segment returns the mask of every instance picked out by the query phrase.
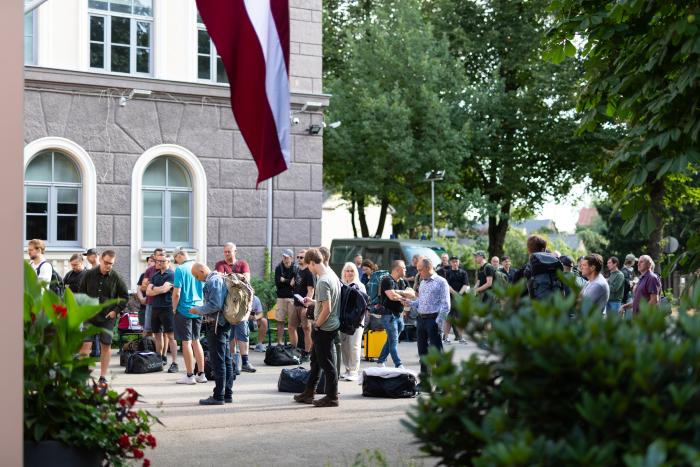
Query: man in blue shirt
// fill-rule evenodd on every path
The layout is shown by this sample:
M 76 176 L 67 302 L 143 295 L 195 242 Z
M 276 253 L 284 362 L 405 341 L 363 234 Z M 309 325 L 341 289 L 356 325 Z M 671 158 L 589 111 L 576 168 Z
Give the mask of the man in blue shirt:
M 167 361 L 166 355 L 169 344 L 171 353 L 172 361 L 167 373 L 175 373 L 178 371 L 177 358 L 177 346 L 174 337 L 174 318 L 172 310 L 172 285 L 174 281 L 174 273 L 170 266 L 170 258 L 165 256 L 161 256 L 155 261 L 156 271 L 151 277 L 151 281 L 146 291 L 146 295 L 152 297 L 151 328 L 155 336 L 156 348 L 156 352 L 160 354 L 163 360 L 163 366 Z M 165 334 L 166 340 L 163 342 L 163 334 Z
M 232 402 L 232 387 L 235 377 L 232 358 L 229 346 L 231 325 L 224 317 L 223 310 L 228 292 L 223 277 L 216 272 L 212 272 L 205 264 L 195 262 L 192 268 L 192 274 L 199 281 L 204 283 L 204 305 L 192 307 L 189 311 L 193 314 L 206 316 L 211 323 L 207 334 L 208 340 L 209 353 L 215 380 L 215 386 L 212 397 L 199 400 L 200 405 L 221 405 Z
M 444 322 L 450 310 L 450 294 L 448 282 L 433 270 L 432 262 L 428 258 L 424 258 L 418 262 L 417 267 L 421 279 L 418 299 L 413 300 L 401 299 L 405 306 L 416 306 L 418 310 L 417 327 L 417 339 L 418 353 L 421 358 L 421 374 L 425 375 L 429 372 L 421 357 L 428 353 L 429 344 L 442 352 L 443 348 L 442 341 L 440 337 L 440 324 Z
M 204 367 L 204 353 L 199 341 L 202 320 L 200 316 L 188 312 L 192 307 L 202 305 L 203 290 L 202 283 L 196 280 L 191 271 L 194 261 L 189 259 L 187 251 L 179 248 L 174 254 L 175 260 L 179 265 L 175 271 L 173 286 L 172 307 L 175 314 L 175 337 L 182 341 L 182 351 L 187 374 L 175 382 L 181 384 L 189 384 L 206 383 L 207 381 L 203 371 Z M 195 359 L 200 372 L 195 376 L 193 373 Z

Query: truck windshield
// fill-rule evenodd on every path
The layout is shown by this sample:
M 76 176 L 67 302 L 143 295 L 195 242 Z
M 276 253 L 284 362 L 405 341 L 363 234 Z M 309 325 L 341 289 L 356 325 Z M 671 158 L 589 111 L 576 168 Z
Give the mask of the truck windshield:
M 445 251 L 443 250 L 436 252 L 433 248 L 426 246 L 404 246 L 403 248 L 405 256 L 407 260 L 408 265 L 410 265 L 414 255 L 420 255 L 430 259 L 434 267 L 437 267 L 441 261 L 438 255 Z

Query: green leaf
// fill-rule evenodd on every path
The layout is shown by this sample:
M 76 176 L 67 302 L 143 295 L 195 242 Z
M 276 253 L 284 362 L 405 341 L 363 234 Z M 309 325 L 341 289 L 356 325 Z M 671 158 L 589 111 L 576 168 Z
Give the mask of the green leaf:
M 629 234 L 634 227 L 637 221 L 639 214 L 637 214 L 639 213 L 635 214 L 629 219 L 624 223 L 621 229 L 621 233 L 625 236 Z

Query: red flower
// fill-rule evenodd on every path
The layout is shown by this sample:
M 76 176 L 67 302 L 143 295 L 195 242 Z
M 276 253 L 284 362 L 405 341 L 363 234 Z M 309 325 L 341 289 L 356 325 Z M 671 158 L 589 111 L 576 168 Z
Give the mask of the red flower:
M 139 443 L 144 443 L 146 440 L 146 435 L 143 433 L 139 433 L 137 439 Z
M 56 313 L 57 317 L 65 318 L 67 314 L 67 309 L 65 306 L 58 304 L 53 304 L 52 307 Z
M 131 445 L 130 440 L 128 435 L 127 434 L 123 434 L 119 437 L 118 442 L 119 446 L 123 449 L 127 449 Z
M 118 403 L 123 407 L 126 406 L 127 402 L 125 399 L 119 399 Z
M 143 462 L 143 467 L 150 467 L 150 465 L 151 463 L 149 459 L 144 459 Z
M 156 446 L 156 439 L 153 435 L 149 434 L 146 439 L 147 443 L 148 444 L 152 447 L 150 448 L 155 448 Z
M 130 406 L 132 406 L 137 402 L 138 396 L 139 394 L 132 388 L 127 388 L 125 393 L 129 394 L 125 396 L 128 401 Z
M 32 312 L 31 311 L 30 316 L 31 321 L 33 324 L 36 320 L 36 315 Z
M 138 417 L 138 415 L 137 413 L 133 411 L 128 411 L 126 415 L 129 420 L 130 418 L 130 420 Z
M 132 451 L 134 458 L 139 459 L 143 458 L 144 456 L 144 452 L 141 450 L 137 448 L 134 448 Z

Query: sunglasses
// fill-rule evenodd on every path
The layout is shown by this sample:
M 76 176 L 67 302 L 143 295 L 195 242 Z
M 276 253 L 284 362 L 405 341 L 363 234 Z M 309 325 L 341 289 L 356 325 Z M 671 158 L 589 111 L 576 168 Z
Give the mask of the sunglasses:
M 302 259 L 305 257 L 303 256 L 297 256 L 296 259 Z

